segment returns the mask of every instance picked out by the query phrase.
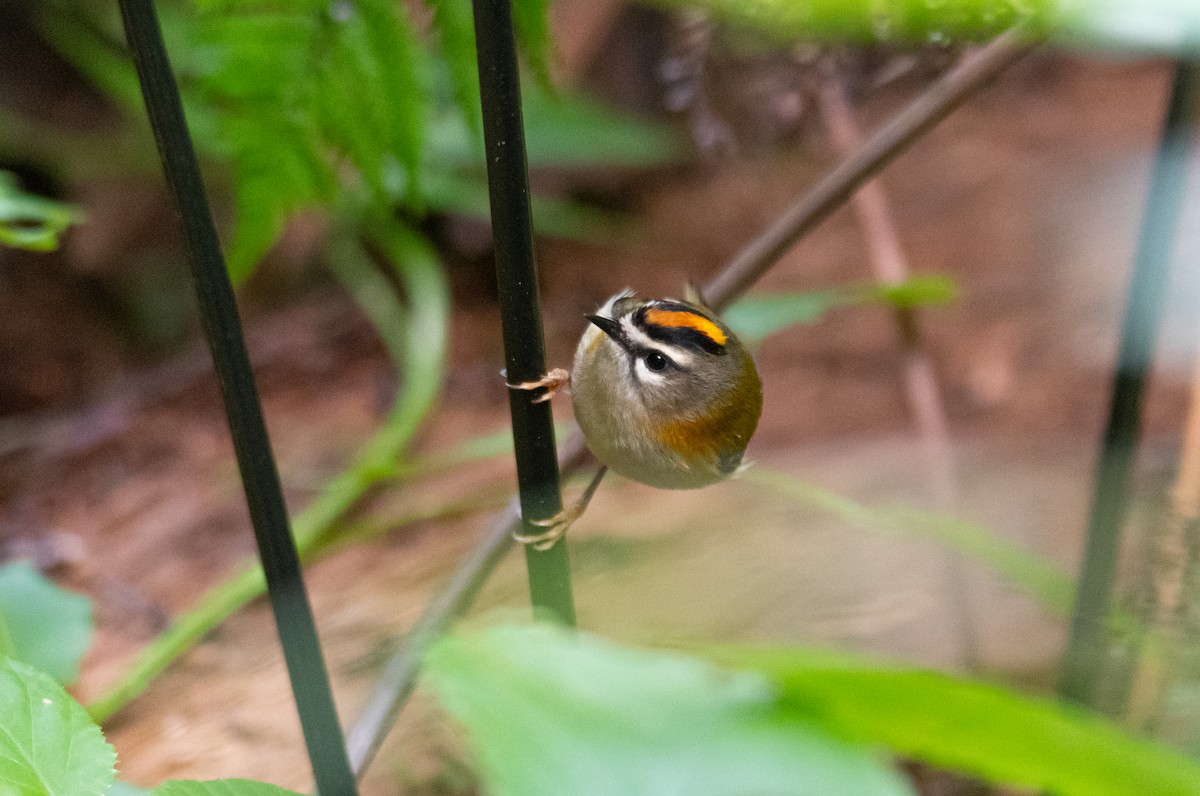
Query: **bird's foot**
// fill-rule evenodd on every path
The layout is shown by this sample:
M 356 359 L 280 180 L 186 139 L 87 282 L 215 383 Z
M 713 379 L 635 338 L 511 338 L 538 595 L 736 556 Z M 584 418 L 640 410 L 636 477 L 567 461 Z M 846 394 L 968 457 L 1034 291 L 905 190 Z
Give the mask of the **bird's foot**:
M 578 502 L 547 519 L 532 521 L 528 524 L 547 530 L 540 533 L 525 534 L 520 532 L 514 533 L 513 538 L 520 543 L 532 546 L 534 550 L 541 552 L 549 550 L 565 535 L 567 531 L 583 514 L 587 504 Z
M 534 404 L 548 401 L 555 395 L 565 390 L 569 390 L 571 378 L 570 372 L 562 368 L 554 368 L 538 380 L 516 383 L 505 382 L 510 389 L 533 390 L 546 387 L 546 392 L 531 400 Z

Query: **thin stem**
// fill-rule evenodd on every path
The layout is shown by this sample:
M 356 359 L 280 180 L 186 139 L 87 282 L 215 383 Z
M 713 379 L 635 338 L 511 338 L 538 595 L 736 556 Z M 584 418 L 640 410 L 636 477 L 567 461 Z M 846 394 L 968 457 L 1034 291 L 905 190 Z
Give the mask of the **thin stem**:
M 205 331 L 213 356 L 269 594 L 317 787 L 325 796 L 356 795 L 357 787 L 351 772 L 289 522 L 228 275 L 153 4 L 150 0 L 120 0 L 123 20 L 164 171 L 180 212 L 189 250 L 193 284 L 199 300 Z
M 489 191 L 507 378 L 512 383 L 537 380 L 546 372 L 543 336 L 532 235 L 530 203 L 517 62 L 510 0 L 473 0 Z M 551 518 L 562 510 L 552 417 L 548 402 L 537 403 L 529 391 L 509 390 L 521 513 L 527 536 L 538 532 L 534 522 Z M 525 546 L 532 602 L 536 613 L 549 615 L 570 626 L 576 624 L 566 545 L 562 543 L 543 551 Z
M 970 61 L 933 86 L 902 113 L 904 134 L 896 129 L 897 121 L 889 124 L 788 209 L 768 230 L 745 247 L 718 275 L 703 293 L 710 304 L 721 307 L 728 305 L 773 265 L 787 248 L 777 242 L 783 239 L 794 241 L 845 200 L 861 182 L 898 156 L 974 92 L 986 84 L 1021 54 L 1011 31 L 986 46 Z M 481 586 L 512 542 L 512 534 L 522 529 L 520 519 L 512 512 L 498 516 L 432 603 L 425 609 L 411 632 L 401 639 L 363 713 L 349 732 L 354 768 L 361 776 L 412 690 L 426 646 L 469 608 Z M 582 435 L 577 428 L 559 452 L 559 469 L 563 475 L 573 474 L 586 459 L 587 453 Z M 793 234 L 789 224 L 804 228 Z
M 1176 67 L 1153 171 L 1125 311 L 1109 415 L 1094 485 L 1082 571 L 1064 664 L 1060 692 L 1068 700 L 1087 705 L 1094 704 L 1102 661 L 1107 649 L 1106 626 L 1120 546 L 1120 532 L 1127 508 L 1129 482 L 1140 433 L 1139 420 L 1141 401 L 1159 324 L 1171 250 L 1175 240 L 1188 171 L 1187 160 L 1197 121 L 1197 91 L 1200 66 L 1182 61 Z

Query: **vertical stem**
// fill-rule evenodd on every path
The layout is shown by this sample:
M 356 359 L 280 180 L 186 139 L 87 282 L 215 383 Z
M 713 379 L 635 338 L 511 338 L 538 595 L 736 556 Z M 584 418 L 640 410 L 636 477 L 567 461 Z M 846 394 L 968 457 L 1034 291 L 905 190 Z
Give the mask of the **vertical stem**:
M 224 403 L 271 602 L 317 787 L 326 796 L 354 796 L 358 791 L 349 766 L 295 546 L 245 344 L 233 291 L 226 268 L 152 0 L 120 0 L 123 20 L 164 171 L 182 217 L 195 288 Z
M 1146 376 L 1158 329 L 1172 244 L 1175 239 L 1187 175 L 1187 158 L 1196 126 L 1198 65 L 1180 61 L 1173 76 L 1170 98 L 1155 161 L 1126 305 L 1108 421 L 1095 480 L 1083 563 L 1059 692 L 1069 700 L 1087 705 L 1094 704 L 1101 664 L 1106 652 L 1106 626 L 1120 544 L 1120 532 L 1127 508 L 1127 494 L 1139 433 L 1139 417 Z
M 473 0 L 488 179 L 507 378 L 510 382 L 535 381 L 545 373 L 545 355 L 532 236 L 527 167 L 524 143 L 519 79 L 510 0 Z M 539 529 L 530 523 L 552 517 L 562 509 L 552 418 L 548 402 L 533 403 L 534 394 L 523 390 L 509 390 L 521 511 L 526 533 L 533 536 Z M 566 545 L 560 542 L 544 552 L 525 547 L 534 612 L 551 615 L 572 626 L 575 618 Z

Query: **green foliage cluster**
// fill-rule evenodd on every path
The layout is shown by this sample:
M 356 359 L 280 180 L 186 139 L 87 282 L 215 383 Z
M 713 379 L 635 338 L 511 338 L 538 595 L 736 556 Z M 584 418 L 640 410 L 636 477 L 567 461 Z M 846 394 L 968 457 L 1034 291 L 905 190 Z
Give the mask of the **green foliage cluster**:
M 487 215 L 473 28 L 469 0 L 425 0 L 426 18 L 416 19 L 405 4 L 387 0 L 275 2 L 271 0 L 196 0 L 157 4 L 196 145 L 209 159 L 228 166 L 235 218 L 226 256 L 234 283 L 245 280 L 297 211 L 317 208 L 332 214 L 336 224 L 358 229 L 388 213 L 396 224 L 436 211 Z M 654 164 L 676 157 L 677 141 L 660 127 L 616 116 L 583 98 L 556 95 L 548 89 L 546 0 L 523 0 L 513 6 L 527 59 L 544 81 L 527 87 L 528 121 L 531 165 Z M 141 102 L 133 67 L 119 46 L 120 37 L 113 15 L 69 0 L 55 0 L 43 8 L 42 25 L 63 54 L 98 85 L 140 116 Z M 539 202 L 547 232 L 585 236 L 603 219 L 599 214 L 568 202 L 544 199 Z
M 1200 54 L 1200 6 L 1190 0 L 941 0 L 715 0 L 647 0 L 657 5 L 673 8 L 685 6 L 702 8 L 717 18 L 781 42 L 804 40 L 844 44 L 848 42 L 905 47 L 983 42 L 1018 24 L 1032 37 L 1048 37 L 1065 44 L 1188 55 Z

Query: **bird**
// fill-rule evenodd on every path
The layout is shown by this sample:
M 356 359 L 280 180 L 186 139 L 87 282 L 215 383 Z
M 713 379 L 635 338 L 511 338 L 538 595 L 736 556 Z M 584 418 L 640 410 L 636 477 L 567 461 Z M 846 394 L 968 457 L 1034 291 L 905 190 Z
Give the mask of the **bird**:
M 552 546 L 584 511 L 606 468 L 635 481 L 662 489 L 694 489 L 718 483 L 742 469 L 744 453 L 761 417 L 763 402 L 762 384 L 752 355 L 728 326 L 705 304 L 697 291 L 689 289 L 684 300 L 670 298 L 642 299 L 627 289 L 612 296 L 593 314 L 585 316 L 589 323 L 577 346 L 571 371 L 556 367 L 540 379 L 507 385 L 516 390 L 546 390 L 531 399 L 540 403 L 565 390 L 570 390 L 575 417 L 590 450 L 603 466 L 578 502 L 554 517 L 535 523 L 548 529 L 545 533 L 518 536 L 518 540 L 544 550 Z

